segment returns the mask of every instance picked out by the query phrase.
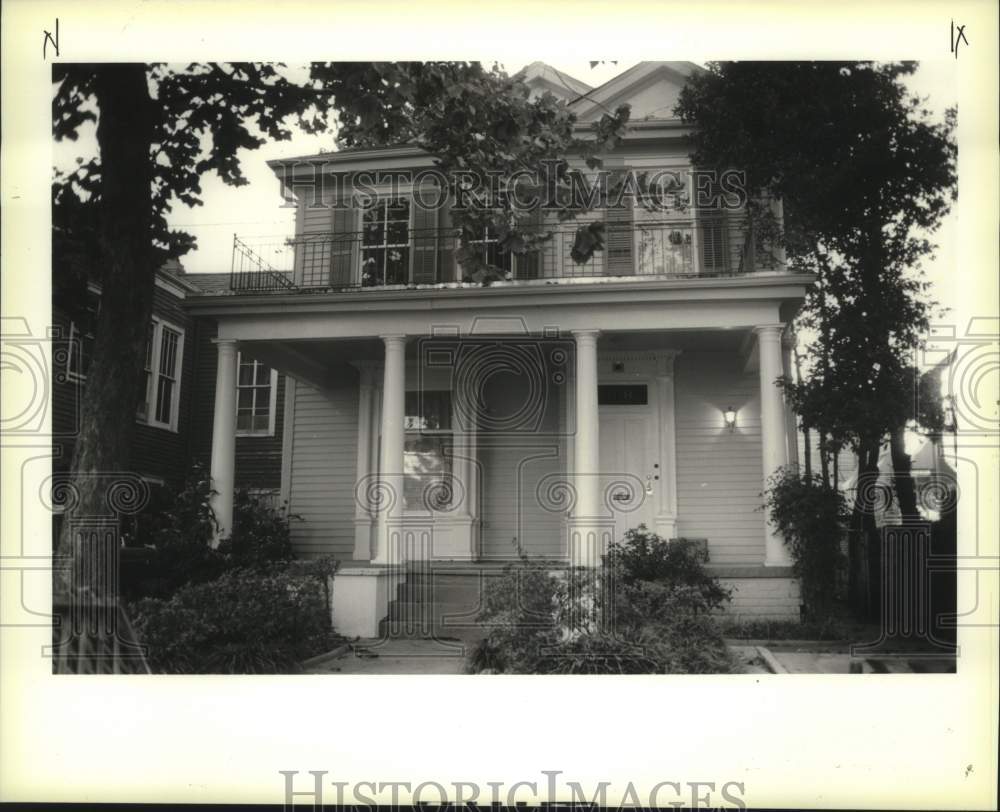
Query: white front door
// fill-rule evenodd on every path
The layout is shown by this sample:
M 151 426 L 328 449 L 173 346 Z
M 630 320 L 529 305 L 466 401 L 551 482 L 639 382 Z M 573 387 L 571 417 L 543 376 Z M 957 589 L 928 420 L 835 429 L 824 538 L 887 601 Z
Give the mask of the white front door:
M 654 406 L 649 401 L 651 388 L 644 384 L 627 384 L 622 387 L 602 386 L 600 399 L 604 402 L 599 407 L 599 425 L 601 482 L 605 506 L 613 517 L 616 541 L 622 540 L 626 530 L 644 524 L 653 529 L 656 512 L 655 504 L 660 482 L 660 471 Z M 630 397 L 638 402 L 634 405 L 623 405 Z

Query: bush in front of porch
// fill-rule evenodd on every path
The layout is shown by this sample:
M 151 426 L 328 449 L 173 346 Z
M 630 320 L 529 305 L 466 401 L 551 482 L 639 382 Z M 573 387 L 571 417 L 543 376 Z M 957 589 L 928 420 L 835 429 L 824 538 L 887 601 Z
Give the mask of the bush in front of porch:
M 554 573 L 525 559 L 509 568 L 488 590 L 479 620 L 491 629 L 470 657 L 471 672 L 552 674 L 727 673 L 737 670 L 711 612 L 730 599 L 728 592 L 704 569 L 697 546 L 678 540 L 669 542 L 641 527 L 628 531 L 623 543 L 612 545 L 598 569 L 574 568 Z
M 296 670 L 301 659 L 328 651 L 340 640 L 331 627 L 330 579 L 337 567 L 334 559 L 294 560 L 289 525 L 294 516 L 243 490 L 234 495 L 234 532 L 214 549 L 210 546 L 217 527 L 210 503 L 213 492 L 210 479 L 202 467 L 195 466 L 180 489 L 161 489 L 156 502 L 128 528 L 133 548 L 125 548 L 126 554 L 140 551 L 148 557 L 145 574 L 130 573 L 123 555 L 124 592 L 139 642 L 147 647 L 147 659 L 152 671 L 163 673 L 281 673 Z

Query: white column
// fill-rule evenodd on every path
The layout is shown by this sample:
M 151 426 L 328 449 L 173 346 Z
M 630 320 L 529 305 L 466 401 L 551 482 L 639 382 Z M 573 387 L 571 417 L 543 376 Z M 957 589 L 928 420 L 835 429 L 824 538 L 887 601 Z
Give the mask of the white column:
M 783 394 L 780 388 L 774 381 L 782 375 L 782 359 L 781 340 L 784 324 L 762 325 L 755 328 L 758 340 L 761 411 L 761 442 L 764 486 L 775 471 L 787 463 L 786 450 L 786 430 Z M 792 563 L 787 547 L 770 522 L 766 519 L 765 536 L 765 566 L 787 566 Z
M 586 330 L 573 332 L 576 342 L 576 377 L 575 382 L 576 430 L 574 448 L 574 475 L 572 479 L 576 492 L 575 518 L 570 534 L 570 562 L 575 565 L 593 566 L 598 565 L 605 546 L 600 483 L 597 345 L 598 330 Z
M 219 526 L 212 543 L 213 547 L 218 545 L 219 541 L 231 534 L 232 528 L 235 479 L 236 388 L 237 372 L 237 342 L 230 339 L 214 339 L 217 350 L 217 367 L 210 472 L 215 493 L 211 500 L 211 505 Z
M 405 335 L 382 335 L 385 346 L 381 420 L 381 448 L 379 470 L 379 490 L 381 498 L 377 516 L 376 549 L 371 562 L 377 564 L 399 564 L 401 551 L 399 542 L 404 505 L 403 494 L 403 461 L 405 436 L 404 425 L 405 393 Z
M 375 390 L 374 371 L 369 363 L 358 362 L 357 366 L 359 370 L 358 434 L 356 456 L 355 519 L 355 541 L 353 555 L 354 560 L 370 560 L 372 556 L 372 528 L 373 506 L 368 499 L 372 493 L 372 477 L 374 473 L 371 456 Z
M 784 403 L 784 409 L 786 428 L 786 456 L 789 464 L 798 465 L 798 424 L 797 417 L 786 397 Z M 792 358 L 794 340 L 791 334 L 786 332 L 782 339 L 782 353 L 783 373 L 788 380 L 794 380 L 794 366 Z

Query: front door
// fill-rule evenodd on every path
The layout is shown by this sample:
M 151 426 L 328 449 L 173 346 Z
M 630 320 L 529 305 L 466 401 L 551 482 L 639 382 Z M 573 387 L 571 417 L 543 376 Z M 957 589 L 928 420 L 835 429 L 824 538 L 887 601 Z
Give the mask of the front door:
M 655 407 L 651 400 L 651 387 L 645 383 L 599 385 L 599 425 L 601 482 L 605 505 L 614 521 L 615 541 L 621 540 L 627 530 L 643 523 L 652 528 L 655 515 L 655 505 L 660 473 L 655 415 Z

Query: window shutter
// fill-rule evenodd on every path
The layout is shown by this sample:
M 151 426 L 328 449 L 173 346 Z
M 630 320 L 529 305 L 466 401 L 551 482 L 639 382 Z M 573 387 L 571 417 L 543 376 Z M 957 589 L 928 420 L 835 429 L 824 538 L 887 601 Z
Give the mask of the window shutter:
M 355 260 L 355 247 L 359 238 L 355 232 L 356 212 L 352 204 L 351 206 L 333 208 L 332 223 L 332 233 L 329 237 L 329 258 L 330 266 L 329 285 L 335 287 L 348 286 L 353 283 Z
M 439 236 L 437 248 L 438 256 L 439 282 L 451 282 L 456 280 L 455 249 L 457 239 L 453 233 L 454 229 L 452 217 L 452 210 L 453 202 L 450 194 L 438 214 L 438 230 Z
M 519 255 L 515 258 L 517 274 L 516 279 L 537 279 L 542 277 L 542 261 L 543 253 L 542 248 Z M 541 233 L 544 225 L 544 214 L 540 206 L 532 211 L 525 227 L 525 232 L 536 235 Z
M 605 242 L 607 275 L 614 276 L 635 274 L 634 247 L 633 200 L 629 195 L 621 199 L 621 206 L 609 206 L 606 210 L 606 227 Z M 614 201 L 617 196 L 611 192 L 624 180 L 628 169 L 613 171 L 608 178 L 610 201 Z
M 728 272 L 729 260 L 729 250 L 728 217 L 726 212 L 713 210 L 700 213 L 701 231 L 701 272 L 707 274 L 723 274 Z
M 413 251 L 412 258 L 412 283 L 417 284 L 433 284 L 439 281 L 438 270 L 439 239 L 438 226 L 438 209 L 419 205 L 418 198 L 430 203 L 434 198 L 433 189 L 425 189 L 425 193 L 416 195 L 413 204 L 413 218 L 414 228 L 412 238 Z

